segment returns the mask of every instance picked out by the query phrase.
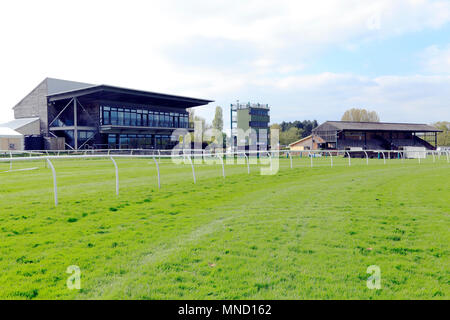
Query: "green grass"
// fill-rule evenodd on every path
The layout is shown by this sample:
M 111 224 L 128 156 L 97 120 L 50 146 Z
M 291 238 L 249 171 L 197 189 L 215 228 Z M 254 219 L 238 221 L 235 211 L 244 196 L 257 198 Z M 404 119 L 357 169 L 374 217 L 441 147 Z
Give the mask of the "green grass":
M 445 158 L 433 160 L 388 160 L 385 166 L 382 160 L 372 159 L 367 167 L 364 159 L 353 159 L 349 168 L 348 159 L 336 158 L 332 169 L 329 158 L 314 159 L 312 169 L 308 158 L 295 157 L 292 170 L 287 159 L 282 159 L 277 175 L 264 176 L 259 174 L 257 165 L 252 165 L 249 176 L 245 165 L 226 165 L 227 178 L 223 179 L 220 165 L 196 165 L 197 183 L 193 185 L 190 165 L 175 165 L 164 161 L 160 164 L 162 189 L 157 189 L 156 169 L 152 160 L 117 159 L 120 172 L 120 196 L 116 198 L 114 168 L 111 160 L 55 160 L 59 189 L 59 206 L 54 208 L 51 170 L 45 168 L 43 161 L 14 163 L 14 169 L 36 167 L 37 170 L 0 173 L 0 299 L 325 299 L 450 299 L 450 263 L 449 257 L 450 167 Z M 376 264 L 381 268 L 382 290 L 368 290 L 366 268 Z M 68 290 L 66 268 L 75 264 L 81 268 L 81 290 Z M 0 162 L 0 172 L 8 170 L 9 164 Z

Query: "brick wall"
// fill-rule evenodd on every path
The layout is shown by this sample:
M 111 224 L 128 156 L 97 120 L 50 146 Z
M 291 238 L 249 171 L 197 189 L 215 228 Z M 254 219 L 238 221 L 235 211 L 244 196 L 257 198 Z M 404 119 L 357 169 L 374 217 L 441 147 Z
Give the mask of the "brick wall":
M 40 133 L 47 136 L 48 130 L 47 101 L 47 80 L 44 80 L 30 93 L 17 104 L 14 108 L 14 115 L 16 119 L 32 117 L 40 117 Z

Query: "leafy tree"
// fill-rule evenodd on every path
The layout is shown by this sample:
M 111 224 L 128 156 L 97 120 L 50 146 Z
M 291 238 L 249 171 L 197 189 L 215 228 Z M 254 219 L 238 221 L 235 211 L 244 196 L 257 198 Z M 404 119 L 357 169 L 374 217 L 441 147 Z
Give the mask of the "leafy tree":
M 287 131 L 291 128 L 294 127 L 300 129 L 301 133 L 301 138 L 311 135 L 313 129 L 318 126 L 318 122 L 316 120 L 310 121 L 311 120 L 297 121 L 299 120 L 292 122 L 284 122 L 284 121 L 279 125 L 281 129 L 282 132 Z
M 217 106 L 215 110 L 215 116 L 212 123 L 213 128 L 214 128 L 220 131 L 223 131 L 223 112 L 221 107 L 219 106 Z
M 347 121 L 366 122 L 380 122 L 380 118 L 376 112 L 374 111 L 369 111 L 365 109 L 351 108 L 353 109 L 346 110 L 341 119 L 343 121 Z
M 285 131 L 281 132 L 280 135 L 280 144 L 283 145 L 287 145 L 300 139 L 302 135 L 302 130 L 297 128 L 298 127 L 292 127 Z
M 193 126 L 195 122 L 199 121 L 202 123 L 201 128 L 202 126 L 202 130 L 201 134 L 203 137 L 203 133 L 208 129 L 212 127 L 210 123 L 207 123 L 205 119 L 202 117 L 195 115 L 195 113 L 194 109 L 190 109 L 188 110 L 189 116 L 189 122 L 192 123 Z M 195 132 L 190 132 L 191 140 L 193 143 L 194 141 Z
M 441 121 L 434 123 L 433 126 L 443 131 L 443 132 L 438 133 L 437 138 L 438 147 L 439 146 L 450 146 L 450 122 L 446 121 Z
M 196 117 L 194 109 L 190 109 L 188 110 L 189 116 L 189 121 L 190 123 L 194 123 L 195 121 L 199 121 L 203 124 L 202 125 L 203 130 L 205 130 L 212 127 L 210 123 L 207 123 L 205 119 L 203 117 L 197 116 Z

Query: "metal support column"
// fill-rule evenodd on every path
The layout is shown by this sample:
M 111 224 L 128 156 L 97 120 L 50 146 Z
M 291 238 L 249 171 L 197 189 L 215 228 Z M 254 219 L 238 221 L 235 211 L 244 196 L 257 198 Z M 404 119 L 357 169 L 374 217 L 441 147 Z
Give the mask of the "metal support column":
M 436 151 L 437 149 L 437 132 L 435 132 L 435 147 L 434 145 Z
M 77 150 L 78 150 L 78 131 L 77 114 L 77 98 L 75 98 L 73 99 L 74 107 L 74 149 Z

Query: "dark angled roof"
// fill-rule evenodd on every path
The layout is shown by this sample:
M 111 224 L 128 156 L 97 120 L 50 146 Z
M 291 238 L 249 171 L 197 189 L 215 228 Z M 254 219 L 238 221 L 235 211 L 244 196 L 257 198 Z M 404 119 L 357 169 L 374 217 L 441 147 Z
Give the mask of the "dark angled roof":
M 340 121 L 327 121 L 315 128 L 314 131 L 338 131 L 347 130 L 370 131 L 388 131 L 429 132 L 440 132 L 442 131 L 430 125 L 424 124 L 400 123 L 367 122 Z
M 50 102 L 55 101 L 69 99 L 74 97 L 86 99 L 111 101 L 118 102 L 126 102 L 130 103 L 154 105 L 187 108 L 204 105 L 214 101 L 212 100 L 200 99 L 174 95 L 124 88 L 107 85 L 96 85 L 88 87 L 50 94 L 47 97 Z

